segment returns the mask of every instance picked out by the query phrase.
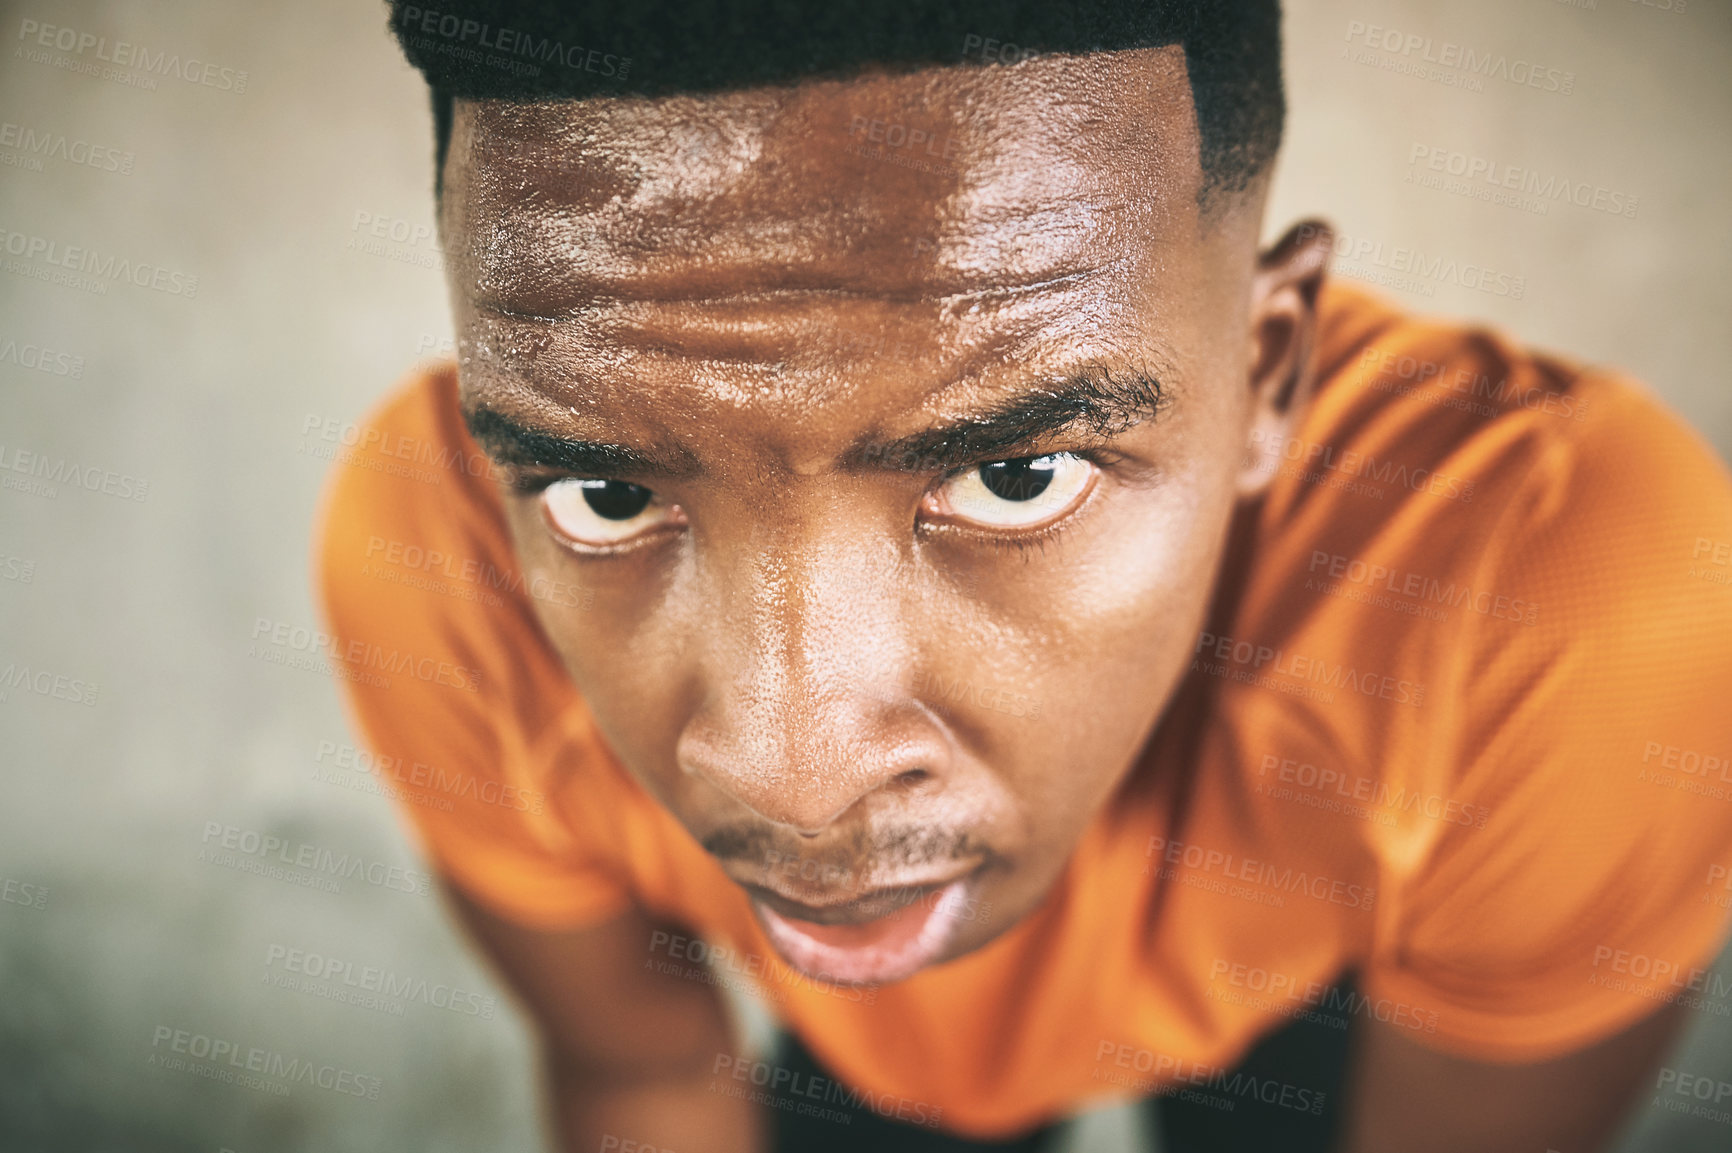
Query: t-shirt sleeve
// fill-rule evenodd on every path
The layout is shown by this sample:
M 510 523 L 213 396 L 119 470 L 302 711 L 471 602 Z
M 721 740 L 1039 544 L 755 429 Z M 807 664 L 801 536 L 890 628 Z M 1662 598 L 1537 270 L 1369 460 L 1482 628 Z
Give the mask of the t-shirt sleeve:
M 410 823 L 437 870 L 478 903 L 512 922 L 547 930 L 576 928 L 610 919 L 632 904 L 615 851 L 603 833 L 574 829 L 562 813 L 561 794 L 582 788 L 584 773 L 605 771 L 579 701 L 528 604 L 483 458 L 462 427 L 449 374 L 413 378 L 360 425 L 355 445 L 339 449 L 327 489 L 315 561 L 333 668 L 352 718 L 368 749 L 364 761 Z
M 1605 384 L 1594 392 L 1597 419 L 1544 449 L 1509 504 L 1473 594 L 1507 598 L 1503 615 L 1475 612 L 1459 646 L 1452 697 L 1437 702 L 1454 746 L 1452 789 L 1476 820 L 1450 824 L 1398 887 L 1366 972 L 1367 994 L 1435 1015 L 1436 1031 L 1420 1040 L 1474 1059 L 1517 1062 L 1547 1060 L 1604 1039 L 1675 999 L 1698 1005 L 1726 928 L 1732 846 L 1732 584 L 1732 480 L 1712 451 L 1633 386 Z

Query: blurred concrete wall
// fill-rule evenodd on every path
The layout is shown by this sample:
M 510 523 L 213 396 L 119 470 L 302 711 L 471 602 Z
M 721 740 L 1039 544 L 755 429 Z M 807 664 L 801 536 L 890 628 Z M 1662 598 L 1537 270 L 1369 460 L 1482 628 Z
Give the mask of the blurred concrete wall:
M 220 843 L 255 836 L 367 861 L 370 873 L 422 867 L 387 804 L 332 752 L 350 739 L 328 676 L 262 661 L 250 646 L 257 621 L 312 625 L 307 558 L 326 429 L 353 420 L 412 362 L 450 334 L 430 236 L 430 132 L 423 88 L 388 41 L 381 4 L 327 0 L 291 5 L 30 0 L 0 5 L 0 227 L 160 269 L 154 284 L 55 282 L 43 261 L 9 257 L 0 276 L 0 444 L 113 475 L 105 489 L 0 490 L 0 660 L 65 677 L 58 696 L 11 691 L 0 710 L 0 1150 L 531 1150 L 540 1140 L 525 1029 L 444 921 L 435 897 L 355 876 L 330 892 L 239 869 Z M 1727 187 L 1732 186 L 1732 14 L 1721 0 L 1475 0 L 1445 7 L 1410 0 L 1302 0 L 1287 17 L 1291 124 L 1269 227 L 1320 213 L 1342 230 L 1342 270 L 1425 310 L 1490 319 L 1537 343 L 1638 373 L 1721 450 L 1732 456 Z M 348 1089 L 219 1082 L 153 1063 L 166 1029 L 346 1071 Z M 1372 25 L 1539 62 L 1561 90 L 1425 72 Z M 213 63 L 192 81 L 25 46 L 26 20 Z M 403 995 L 343 1004 L 277 984 L 289 949 L 392 973 Z M 1627 1149 L 1726 1149 L 1732 1128 L 1655 1110 L 1642 1116 Z M 1714 1001 L 1671 1064 L 1732 1081 L 1732 1006 Z M 1594 189 L 1583 204 L 1527 196 L 1487 199 L 1484 164 Z M 1397 246 L 1488 269 L 1502 294 L 1390 269 Z M 355 248 L 357 213 L 391 220 L 404 241 Z M 66 138 L 65 156 L 21 149 L 23 131 Z M 453 1010 L 434 989 L 474 993 Z

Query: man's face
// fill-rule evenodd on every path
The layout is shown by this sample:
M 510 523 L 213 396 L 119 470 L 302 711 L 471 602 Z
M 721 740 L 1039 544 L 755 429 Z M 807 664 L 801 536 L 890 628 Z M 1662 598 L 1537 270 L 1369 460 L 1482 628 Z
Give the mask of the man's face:
M 1254 207 L 1200 220 L 1198 141 L 1181 52 L 1163 49 L 981 69 L 945 68 L 708 97 L 529 104 L 459 101 L 441 205 L 458 327 L 464 405 L 485 447 L 519 474 L 503 497 L 523 573 L 594 590 L 585 610 L 536 602 L 541 621 L 614 752 L 747 892 L 776 949 L 798 969 L 836 980 L 890 981 L 979 947 L 1032 911 L 1055 880 L 1085 827 L 1133 764 L 1186 666 L 1210 596 L 1252 423 Z

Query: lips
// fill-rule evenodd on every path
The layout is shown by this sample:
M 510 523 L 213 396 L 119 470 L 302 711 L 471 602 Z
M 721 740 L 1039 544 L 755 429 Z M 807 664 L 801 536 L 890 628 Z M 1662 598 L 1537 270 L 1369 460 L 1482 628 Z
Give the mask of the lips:
M 896 887 L 833 906 L 815 908 L 750 885 L 753 907 L 772 945 L 790 965 L 808 975 L 839 983 L 882 983 L 904 979 L 937 960 L 950 945 L 959 929 L 972 876 L 945 883 Z
M 787 918 L 824 926 L 857 925 L 889 916 L 918 901 L 942 890 L 951 880 L 884 886 L 847 901 L 822 904 L 809 903 L 771 888 L 747 882 L 740 882 L 755 901 Z

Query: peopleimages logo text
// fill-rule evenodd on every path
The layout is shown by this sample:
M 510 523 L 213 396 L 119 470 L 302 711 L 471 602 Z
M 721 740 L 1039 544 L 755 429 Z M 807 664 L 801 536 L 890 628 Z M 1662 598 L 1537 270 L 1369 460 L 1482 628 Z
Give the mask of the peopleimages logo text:
M 310 656 L 327 655 L 334 663 L 330 668 L 348 674 L 348 680 L 375 672 L 386 675 L 406 675 L 427 683 L 473 692 L 479 691 L 479 671 L 447 660 L 424 656 L 352 638 L 346 639 L 315 629 L 261 617 L 256 619 L 252 630 L 253 650 L 249 655 L 260 656 L 259 641 L 275 647 L 267 652 L 299 654 Z M 388 689 L 389 681 L 380 684 L 376 680 L 364 682 Z M 286 663 L 279 658 L 272 663 Z
M 40 494 L 52 498 L 58 494 L 57 484 L 124 499 L 141 502 L 147 498 L 149 491 L 149 480 L 91 465 L 82 465 L 63 457 L 52 457 L 42 452 L 24 449 L 0 443 L 0 473 L 15 473 L 39 483 Z M 11 488 L 24 487 L 8 476 L 0 480 L 0 486 Z
M 36 161 L 51 159 L 108 172 L 131 175 L 136 157 L 133 152 L 79 138 L 69 138 L 66 134 L 5 121 L 0 123 L 0 148 L 14 150 Z M 39 163 L 31 166 L 41 171 Z
M 283 1083 L 304 1083 L 337 1093 L 372 1100 L 378 1100 L 382 1087 L 382 1079 L 334 1065 L 290 1056 L 272 1049 L 165 1025 L 157 1025 L 153 1031 L 151 1064 L 175 1070 L 207 1074 L 183 1059 L 188 1057 L 226 1072 L 254 1074 Z M 174 1055 L 185 1055 L 177 1061 Z
M 122 282 L 191 299 L 197 295 L 198 277 L 147 262 L 137 262 L 111 253 L 105 254 L 84 246 L 64 244 L 56 240 L 0 227 L 0 248 L 8 255 L 94 277 L 101 281 Z
M 147 47 L 121 40 L 110 41 L 107 37 L 61 25 L 49 24 L 26 18 L 21 20 L 17 39 L 29 47 L 53 49 L 79 57 L 88 52 L 96 59 L 119 68 L 132 69 L 154 76 L 173 76 L 189 83 L 240 94 L 245 92 L 249 76 L 247 71 L 203 61 L 164 50 L 153 51 Z
M 1512 60 L 1506 53 L 1476 48 L 1447 40 L 1436 42 L 1431 36 L 1403 31 L 1352 19 L 1347 25 L 1346 42 L 1361 44 L 1366 48 L 1479 77 L 1494 79 L 1564 95 L 1572 94 L 1576 75 L 1574 71 L 1551 67 L 1520 58 Z
M 85 364 L 84 357 L 53 349 L 43 344 L 26 342 L 22 343 L 10 337 L 0 337 L 0 364 L 11 364 L 51 375 L 77 378 L 83 375 Z
M 557 63 L 569 69 L 592 72 L 601 76 L 624 80 L 632 62 L 630 58 L 565 43 L 548 36 L 541 37 L 522 31 L 415 6 L 404 6 L 400 22 L 405 30 L 439 38 L 453 45 L 466 46 L 471 43 L 478 49 L 496 52 L 533 65 Z

